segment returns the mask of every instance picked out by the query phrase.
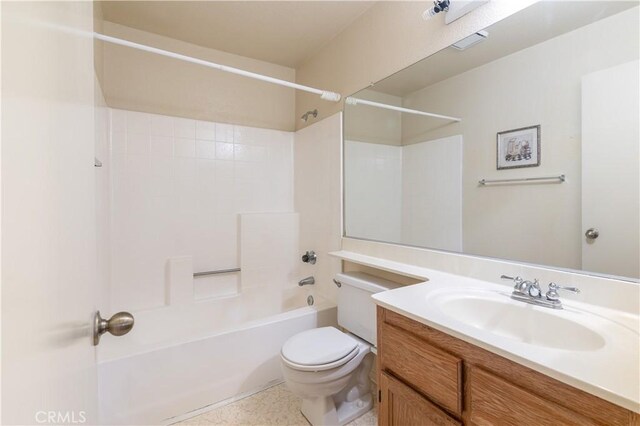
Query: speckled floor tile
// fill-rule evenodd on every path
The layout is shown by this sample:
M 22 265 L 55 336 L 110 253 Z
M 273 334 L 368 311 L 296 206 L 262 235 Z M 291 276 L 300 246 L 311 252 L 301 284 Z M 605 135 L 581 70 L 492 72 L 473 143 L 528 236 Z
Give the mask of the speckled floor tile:
M 287 389 L 283 383 L 248 397 L 225 406 L 217 408 L 211 411 L 175 424 L 181 426 L 191 425 L 258 426 L 310 426 L 300 411 L 301 400 Z M 375 408 L 347 425 L 349 426 L 377 426 L 377 406 Z

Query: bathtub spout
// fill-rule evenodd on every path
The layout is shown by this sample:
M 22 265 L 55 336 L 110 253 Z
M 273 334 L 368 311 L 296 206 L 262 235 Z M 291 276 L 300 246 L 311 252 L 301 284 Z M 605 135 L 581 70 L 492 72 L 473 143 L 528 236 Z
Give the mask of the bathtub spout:
M 315 278 L 312 276 L 310 276 L 299 281 L 298 285 L 301 286 L 307 285 L 311 285 L 315 284 Z

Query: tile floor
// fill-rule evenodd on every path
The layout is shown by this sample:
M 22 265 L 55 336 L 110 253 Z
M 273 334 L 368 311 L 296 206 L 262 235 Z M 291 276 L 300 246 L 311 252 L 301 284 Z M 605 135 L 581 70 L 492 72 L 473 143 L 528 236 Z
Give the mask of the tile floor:
M 193 425 L 256 426 L 308 426 L 309 424 L 299 410 L 301 402 L 299 398 L 289 391 L 284 384 L 280 384 L 243 399 L 175 424 L 180 426 Z M 375 408 L 347 425 L 349 426 L 377 426 L 377 406 Z

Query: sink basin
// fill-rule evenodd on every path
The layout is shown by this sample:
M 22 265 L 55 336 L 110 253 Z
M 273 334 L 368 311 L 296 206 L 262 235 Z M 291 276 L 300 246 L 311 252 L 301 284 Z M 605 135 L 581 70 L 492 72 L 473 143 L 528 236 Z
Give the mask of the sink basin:
M 602 348 L 605 344 L 605 340 L 601 335 L 578 322 L 581 318 L 576 318 L 576 314 L 565 311 L 554 311 L 548 308 L 535 306 L 512 300 L 507 294 L 492 292 L 455 291 L 442 293 L 429 298 L 429 303 L 438 308 L 444 314 L 456 320 L 476 328 L 496 335 L 532 345 L 564 350 L 581 351 L 592 351 Z

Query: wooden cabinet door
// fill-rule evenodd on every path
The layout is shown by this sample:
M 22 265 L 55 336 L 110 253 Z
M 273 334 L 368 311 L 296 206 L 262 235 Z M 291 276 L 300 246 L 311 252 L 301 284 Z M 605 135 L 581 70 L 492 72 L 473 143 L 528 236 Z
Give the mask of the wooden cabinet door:
M 380 382 L 381 400 L 379 408 L 379 426 L 431 426 L 433 425 L 444 426 L 462 425 L 457 421 L 421 395 L 392 376 L 384 372 L 380 372 Z
M 458 416 L 462 415 L 462 376 L 463 364 L 461 359 L 446 352 L 398 328 L 382 324 L 384 342 L 380 356 L 381 364 L 383 368 L 409 385 L 452 414 Z
M 510 425 L 517 426 L 521 425 L 554 426 L 558 425 L 569 426 L 580 426 L 597 425 L 595 421 L 522 389 L 500 378 L 478 368 L 470 368 L 467 375 L 468 417 L 469 423 L 474 426 L 497 425 Z M 581 408 L 577 404 L 576 409 Z

